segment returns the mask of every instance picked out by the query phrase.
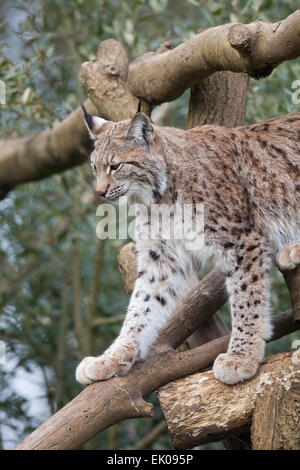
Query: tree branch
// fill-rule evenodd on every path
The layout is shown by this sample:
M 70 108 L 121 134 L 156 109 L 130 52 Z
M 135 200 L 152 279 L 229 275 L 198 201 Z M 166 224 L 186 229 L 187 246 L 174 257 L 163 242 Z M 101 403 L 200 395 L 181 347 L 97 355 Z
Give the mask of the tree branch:
M 60 123 L 55 123 L 52 129 L 48 129 L 34 136 L 12 139 L 0 140 L 0 199 L 4 197 L 12 188 L 21 183 L 38 180 L 49 176 L 85 162 L 87 156 L 91 149 L 91 144 L 82 116 L 82 110 L 79 107 Z M 89 99 L 85 104 L 89 112 L 96 114 L 96 110 Z
M 299 31 L 300 27 L 300 10 L 298 10 L 284 20 L 273 24 L 260 20 L 247 25 L 239 24 L 228 24 L 208 29 L 204 31 L 172 50 L 166 47 L 162 50 L 145 54 L 130 64 L 128 80 L 131 92 L 136 96 L 141 97 L 150 103 L 157 104 L 176 99 L 188 88 L 217 71 L 225 70 L 235 72 L 243 72 L 254 78 L 262 78 L 268 76 L 274 68 L 284 61 L 296 58 L 300 55 Z
M 81 83 L 87 90 L 91 99 L 103 118 L 114 121 L 119 121 L 130 117 L 138 110 L 138 100 L 130 91 L 127 84 L 128 68 L 128 60 L 126 52 L 121 43 L 113 39 L 109 39 L 104 41 L 100 42 L 95 59 L 89 62 L 85 62 L 81 65 L 80 76 Z

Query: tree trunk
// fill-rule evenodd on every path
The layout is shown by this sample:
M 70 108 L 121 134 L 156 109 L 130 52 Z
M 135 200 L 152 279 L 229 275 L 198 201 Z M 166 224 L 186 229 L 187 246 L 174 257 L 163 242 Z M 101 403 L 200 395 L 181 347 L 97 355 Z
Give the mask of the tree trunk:
M 249 79 L 248 75 L 242 73 L 238 74 L 230 72 L 218 72 L 206 78 L 191 88 L 187 128 L 191 128 L 197 126 L 208 124 L 220 125 L 227 127 L 235 127 L 244 125 L 246 113 Z

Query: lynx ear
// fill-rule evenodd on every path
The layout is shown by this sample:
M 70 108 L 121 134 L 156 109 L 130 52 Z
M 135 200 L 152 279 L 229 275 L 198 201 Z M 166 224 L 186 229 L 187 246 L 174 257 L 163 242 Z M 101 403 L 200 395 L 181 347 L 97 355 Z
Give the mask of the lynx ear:
M 89 132 L 91 136 L 91 137 L 95 139 L 98 133 L 104 124 L 108 122 L 107 120 L 92 115 L 88 113 L 84 105 L 81 105 L 82 108 L 84 113 L 84 117 L 85 123 Z
M 131 138 L 140 143 L 145 143 L 145 141 L 148 145 L 151 141 L 153 136 L 153 127 L 150 120 L 147 115 L 142 112 L 137 112 L 131 121 L 126 136 L 129 138 Z

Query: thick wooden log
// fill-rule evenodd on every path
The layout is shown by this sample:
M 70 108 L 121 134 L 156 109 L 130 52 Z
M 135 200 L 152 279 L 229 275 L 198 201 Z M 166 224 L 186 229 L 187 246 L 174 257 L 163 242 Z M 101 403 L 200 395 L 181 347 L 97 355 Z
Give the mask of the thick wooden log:
M 251 432 L 251 437 L 253 450 L 300 450 L 300 367 L 295 376 L 288 381 L 288 383 L 282 382 L 285 378 L 284 376 L 275 384 L 267 386 L 263 393 L 257 398 L 254 411 Z M 277 375 L 281 374 L 278 371 Z
M 51 129 L 45 130 L 34 136 L 29 136 L 4 140 L 0 138 L 0 199 L 5 197 L 8 192 L 17 185 L 25 182 L 38 180 L 63 171 L 76 165 L 85 163 L 92 149 L 92 145 L 84 122 L 82 110 L 79 106 L 66 118 L 59 123 L 55 123 Z M 85 105 L 91 114 L 98 114 L 107 119 L 116 121 L 129 118 L 136 112 L 138 105 L 138 99 L 131 94 L 126 81 L 128 73 L 128 58 L 123 46 L 117 41 L 112 39 L 101 42 L 98 48 L 96 60 L 82 64 L 80 78 L 82 82 L 88 89 L 93 101 L 86 100 Z M 149 105 L 142 105 L 145 112 L 149 109 Z
M 202 324 L 200 328 L 196 329 L 194 333 L 185 340 L 185 343 L 189 349 L 191 349 L 199 346 L 220 337 L 231 334 L 229 329 L 224 322 L 220 314 L 217 312 L 210 318 Z
M 185 449 L 210 442 L 219 441 L 232 435 L 242 435 L 249 432 L 257 398 L 263 395 L 267 389 L 280 386 L 284 391 L 288 392 L 291 386 L 295 387 L 295 377 L 300 368 L 292 362 L 291 353 L 282 353 L 265 359 L 258 372 L 250 381 L 232 386 L 226 385 L 216 380 L 211 371 L 194 374 L 167 384 L 159 389 L 159 398 L 174 446 L 178 449 Z

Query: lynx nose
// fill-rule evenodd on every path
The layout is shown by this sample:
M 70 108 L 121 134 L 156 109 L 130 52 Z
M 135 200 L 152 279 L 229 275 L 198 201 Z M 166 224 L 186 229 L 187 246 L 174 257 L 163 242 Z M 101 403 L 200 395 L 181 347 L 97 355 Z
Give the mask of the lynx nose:
M 109 186 L 110 185 L 104 185 L 106 186 L 101 185 L 100 187 L 100 185 L 98 186 L 97 184 L 96 189 L 96 194 L 101 197 L 105 197 L 106 194 L 108 190 Z

